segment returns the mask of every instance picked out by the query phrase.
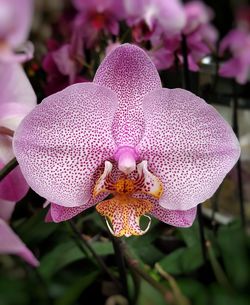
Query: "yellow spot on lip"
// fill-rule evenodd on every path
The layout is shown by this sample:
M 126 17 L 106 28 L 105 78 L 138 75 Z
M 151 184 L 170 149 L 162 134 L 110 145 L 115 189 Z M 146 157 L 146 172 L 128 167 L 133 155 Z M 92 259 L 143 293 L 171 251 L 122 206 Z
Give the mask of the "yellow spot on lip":
M 149 212 L 153 209 L 153 204 L 147 200 L 134 198 L 130 196 L 123 195 L 117 194 L 112 199 L 104 201 L 96 205 L 96 209 L 102 216 L 107 217 L 113 227 L 110 227 L 108 223 L 107 223 L 112 234 L 117 237 L 126 236 L 137 235 L 142 235 L 148 230 L 142 230 L 139 225 L 140 217 Z
M 131 194 L 133 193 L 135 188 L 134 183 L 131 179 L 122 178 L 117 181 L 115 185 L 116 192 L 120 194 Z
M 113 235 L 118 237 L 122 236 L 141 235 L 147 232 L 151 222 L 150 217 L 144 214 L 151 212 L 154 206 L 154 204 L 148 200 L 133 197 L 134 194 L 144 194 L 152 196 L 157 199 L 159 199 L 163 192 L 163 186 L 160 180 L 147 169 L 147 161 L 143 161 L 137 165 L 137 170 L 138 174 L 136 179 L 131 179 L 126 176 L 121 178 L 114 182 L 111 175 L 112 165 L 109 161 L 105 161 L 105 168 L 103 173 L 98 180 L 94 188 L 93 195 L 96 196 L 103 192 L 107 192 L 114 196 L 112 199 L 101 202 L 97 204 L 96 209 L 101 215 L 105 217 L 108 227 Z M 140 219 L 143 215 L 150 219 L 147 227 L 144 231 L 140 227 Z

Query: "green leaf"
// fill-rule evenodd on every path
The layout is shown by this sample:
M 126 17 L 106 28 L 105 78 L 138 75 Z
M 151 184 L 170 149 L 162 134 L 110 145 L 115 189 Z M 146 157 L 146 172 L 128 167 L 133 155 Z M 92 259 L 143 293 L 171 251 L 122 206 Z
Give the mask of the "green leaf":
M 229 293 L 220 286 L 215 284 L 212 284 L 210 288 L 210 294 L 209 298 L 210 300 L 210 304 L 217 305 L 249 305 L 250 303 L 250 297 L 242 294 L 237 294 Z
M 99 273 L 98 271 L 93 271 L 93 272 L 86 274 L 82 277 L 78 278 L 67 288 L 65 292 L 61 297 L 56 300 L 55 305 L 70 305 L 75 304 L 75 303 L 83 291 L 96 280 Z
M 24 305 L 28 304 L 29 300 L 29 296 L 26 292 L 27 290 L 26 283 L 17 279 L 11 278 L 7 278 L 6 275 L 5 276 L 1 276 L 0 281 L 0 288 L 1 294 L 0 301 L 0 305 Z
M 139 297 L 137 304 L 140 305 L 165 305 L 167 304 L 162 295 L 154 288 L 146 282 L 144 281 L 141 282 L 141 287 Z
M 188 298 L 191 302 L 191 304 L 196 305 L 207 304 L 208 296 L 208 292 L 206 288 L 206 286 L 204 286 L 199 282 L 189 277 L 190 278 L 184 279 L 180 279 L 178 280 L 178 284 L 180 288 L 184 295 L 188 297 Z
M 200 238 L 198 225 L 198 221 L 196 220 L 193 225 L 189 228 L 178 228 L 177 231 L 181 236 L 181 237 L 184 241 L 188 247 L 193 247 L 191 246 L 195 245 L 200 242 Z
M 231 280 L 238 288 L 242 288 L 248 285 L 250 277 L 250 264 L 248 258 L 246 242 L 245 234 L 240 223 L 236 221 L 229 226 L 225 226 L 220 228 L 218 234 L 218 246 L 219 246 L 224 265 L 225 265 L 226 271 Z
M 63 243 L 56 246 L 55 248 L 42 258 L 39 269 L 38 270 L 42 276 L 46 279 L 48 279 L 61 269 L 68 265 L 72 263 L 80 260 L 86 257 L 84 253 L 78 248 L 74 241 L 68 241 Z M 98 255 L 107 255 L 113 253 L 113 248 L 111 242 L 95 242 L 91 244 L 91 245 L 95 251 Z
M 182 248 L 178 249 L 167 256 L 163 259 L 159 261 L 159 263 L 163 268 L 165 270 L 169 273 L 175 275 L 182 274 L 186 274 L 192 272 L 203 264 L 203 259 L 200 244 L 196 244 L 196 245 L 190 248 Z
M 26 221 L 21 224 L 15 228 L 18 234 L 23 241 L 28 244 L 37 244 L 48 237 L 51 234 L 60 226 L 60 224 L 50 223 L 45 223 L 44 219 L 47 212 L 44 208 L 42 210 L 38 212 L 31 217 Z

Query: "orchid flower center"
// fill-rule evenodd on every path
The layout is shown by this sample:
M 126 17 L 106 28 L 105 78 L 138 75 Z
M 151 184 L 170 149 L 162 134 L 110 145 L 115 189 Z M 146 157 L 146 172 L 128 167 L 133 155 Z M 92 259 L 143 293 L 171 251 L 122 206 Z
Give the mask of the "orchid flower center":
M 106 161 L 104 171 L 96 183 L 93 194 L 97 196 L 101 193 L 106 192 L 112 194 L 114 198 L 99 203 L 96 207 L 97 211 L 106 218 L 107 225 L 113 235 L 117 237 L 136 235 L 142 235 L 148 231 L 151 223 L 151 218 L 146 214 L 151 212 L 154 206 L 150 200 L 135 197 L 135 195 L 142 194 L 146 194 L 158 199 L 160 198 L 163 192 L 163 187 L 161 182 L 158 178 L 148 171 L 147 166 L 147 161 L 143 161 L 137 165 L 135 178 L 130 178 L 130 176 L 122 174 L 122 176 L 114 182 L 112 175 L 112 164 L 108 161 Z M 146 229 L 142 230 L 140 226 L 140 219 L 143 215 L 149 219 Z

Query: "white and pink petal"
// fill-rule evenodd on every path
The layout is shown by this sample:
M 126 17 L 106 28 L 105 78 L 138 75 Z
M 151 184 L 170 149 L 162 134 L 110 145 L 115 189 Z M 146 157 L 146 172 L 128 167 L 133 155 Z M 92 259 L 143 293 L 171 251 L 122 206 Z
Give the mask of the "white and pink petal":
M 142 101 L 144 96 L 157 89 L 161 88 L 161 83 L 159 75 L 153 63 L 146 53 L 140 48 L 136 46 L 128 44 L 123 44 L 112 51 L 103 61 L 97 71 L 93 82 L 109 88 L 118 95 L 119 106 L 113 122 L 113 135 L 117 145 L 120 146 L 133 146 L 137 144 L 141 138 L 144 128 L 144 121 L 142 107 Z
M 117 107 L 117 100 L 115 94 L 109 89 L 96 84 L 88 83 L 82 83 L 73 85 L 47 98 L 28 115 L 22 122 L 18 128 L 14 136 L 14 151 L 23 173 L 30 186 L 40 195 L 51 201 L 66 207 L 72 207 L 81 206 L 87 203 L 91 199 L 93 186 L 103 170 L 104 161 L 112 158 L 116 147 L 112 135 L 112 127 L 113 117 Z
M 188 91 L 181 89 L 160 89 L 146 96 L 144 100 L 144 112 L 146 124 L 145 132 L 143 138 L 137 147 L 139 153 L 141 158 L 148 161 L 149 171 L 159 178 L 163 184 L 164 190 L 163 196 L 159 200 L 160 205 L 169 210 L 188 210 L 196 206 L 213 195 L 226 175 L 231 169 L 239 158 L 240 152 L 240 147 L 237 139 L 231 128 L 228 124 L 212 106 L 208 105 L 205 101 Z
M 0 219 L 0 254 L 12 254 L 17 255 L 24 259 L 26 262 L 35 267 L 39 265 L 38 261 L 32 253 L 20 239 L 9 226 L 4 220 Z
M 191 227 L 196 217 L 196 213 L 197 209 L 196 207 L 188 210 L 172 210 L 166 209 L 161 206 L 157 203 L 156 202 L 154 208 L 150 213 L 150 214 L 159 220 L 163 222 L 172 226 L 179 227 Z

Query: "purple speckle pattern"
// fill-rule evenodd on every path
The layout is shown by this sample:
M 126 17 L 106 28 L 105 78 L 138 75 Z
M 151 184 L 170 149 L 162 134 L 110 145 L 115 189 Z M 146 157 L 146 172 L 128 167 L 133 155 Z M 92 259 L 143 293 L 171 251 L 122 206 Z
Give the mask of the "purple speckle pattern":
M 113 125 L 113 135 L 117 145 L 120 146 L 124 145 L 133 146 L 137 144 L 141 138 L 144 130 L 144 122 L 142 106 L 143 97 L 154 90 L 161 88 L 161 82 L 157 71 L 154 65 L 148 56 L 143 50 L 136 46 L 125 44 L 113 51 L 105 58 L 95 74 L 94 82 L 111 89 L 117 94 L 119 102 L 119 106 L 114 118 Z
M 24 176 L 29 184 L 37 193 L 56 204 L 52 204 L 46 219 L 58 222 L 69 219 L 103 199 L 99 197 L 93 199 L 92 194 L 95 183 L 103 173 L 105 161 L 113 162 L 112 179 L 116 180 L 121 174 L 114 160 L 114 154 L 119 146 L 125 145 L 134 147 L 139 155 L 138 163 L 144 160 L 148 161 L 148 168 L 151 173 L 160 179 L 163 184 L 163 194 L 160 200 L 153 199 L 152 196 L 144 194 L 143 198 L 155 204 L 151 214 L 164 222 L 177 226 L 190 226 L 195 218 L 197 205 L 213 195 L 227 173 L 233 166 L 239 157 L 240 151 L 239 144 L 231 128 L 215 110 L 201 99 L 193 94 L 182 89 L 162 89 L 159 76 L 156 69 L 144 51 L 135 46 L 126 44 L 117 48 L 106 57 L 97 72 L 93 83 L 76 84 L 47 98 L 22 121 L 14 136 L 14 151 Z M 130 216 L 133 220 L 133 211 Z M 133 172 L 131 178 L 137 173 Z
M 53 222 L 57 223 L 68 220 L 74 217 L 82 212 L 86 209 L 92 206 L 89 202 L 88 203 L 78 207 L 65 207 L 58 205 L 54 203 L 51 203 L 50 208 L 46 216 L 45 221 L 48 222 Z
M 150 213 L 153 216 L 159 220 L 172 226 L 181 227 L 190 227 L 193 223 L 196 217 L 196 213 L 197 209 L 196 207 L 188 210 L 169 210 L 162 207 L 158 203 L 155 203 L 154 208 Z
M 145 133 L 137 148 L 141 159 L 148 160 L 149 170 L 162 181 L 164 188 L 164 192 L 159 202 L 164 208 L 172 210 L 188 210 L 212 196 L 226 175 L 234 165 L 240 154 L 240 150 L 238 141 L 229 125 L 225 122 L 217 111 L 203 100 L 190 92 L 182 89 L 161 89 L 150 94 L 144 99 L 143 106 L 146 124 Z
M 91 197 L 93 186 L 103 170 L 104 161 L 112 158 L 115 151 L 115 145 L 112 135 L 111 128 L 114 114 L 117 108 L 117 102 L 115 94 L 109 89 L 92 83 L 84 83 L 71 86 L 62 91 L 47 98 L 38 106 L 23 120 L 14 137 L 14 151 L 23 173 L 29 185 L 40 195 L 49 201 L 54 202 L 67 207 L 79 206 L 87 203 Z

